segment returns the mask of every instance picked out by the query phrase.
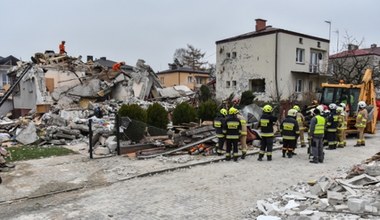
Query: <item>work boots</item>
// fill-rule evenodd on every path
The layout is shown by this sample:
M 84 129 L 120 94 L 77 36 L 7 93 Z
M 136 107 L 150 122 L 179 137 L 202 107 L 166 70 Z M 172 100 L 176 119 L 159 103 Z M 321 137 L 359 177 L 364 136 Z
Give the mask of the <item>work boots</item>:
M 288 158 L 292 158 L 293 154 L 294 153 L 290 151 L 290 152 L 287 153 Z
M 308 162 L 313 163 L 317 164 L 318 162 L 318 158 L 312 157 L 314 158 L 310 161 Z
M 272 161 L 272 155 L 267 155 L 267 159 L 268 161 Z
M 245 159 L 246 155 L 246 152 L 242 152 L 242 154 L 241 159 Z
M 233 156 L 234 163 L 235 162 L 239 161 L 238 160 L 238 156 Z
M 285 157 L 286 153 L 286 150 L 282 150 L 282 157 L 285 158 L 286 156 Z
M 259 154 L 258 161 L 262 161 L 264 154 Z
M 226 158 L 225 156 L 226 161 L 230 161 L 231 159 L 231 155 L 230 154 L 226 154 Z

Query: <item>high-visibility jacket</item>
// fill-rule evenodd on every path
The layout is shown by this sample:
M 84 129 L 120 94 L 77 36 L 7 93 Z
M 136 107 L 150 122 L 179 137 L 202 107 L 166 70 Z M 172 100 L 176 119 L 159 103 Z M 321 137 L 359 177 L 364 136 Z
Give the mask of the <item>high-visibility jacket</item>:
M 355 127 L 360 128 L 365 128 L 367 123 L 368 115 L 368 111 L 364 108 L 365 109 L 361 109 L 358 113 L 356 118 L 356 122 Z
M 261 117 L 259 121 L 259 128 L 261 128 L 261 136 L 264 137 L 274 137 L 274 132 L 273 127 L 276 121 L 277 121 L 277 117 L 271 115 L 267 113 L 264 113 Z
M 341 112 L 343 113 L 340 113 L 338 116 L 338 130 L 343 130 L 347 129 L 347 125 L 345 113 Z
M 241 130 L 241 135 L 245 135 L 246 137 L 247 133 L 247 122 L 244 116 L 240 114 L 237 114 L 237 117 L 240 121 L 242 127 Z
M 311 119 L 310 124 L 310 128 L 309 133 L 315 136 L 323 136 L 325 131 L 325 129 L 326 119 L 320 115 L 317 115 Z
M 226 120 L 226 139 L 233 139 L 237 140 L 240 138 L 241 126 L 240 120 L 235 116 L 237 115 L 229 115 Z
M 219 114 L 221 115 L 216 116 L 213 122 L 213 126 L 215 129 L 216 135 L 218 138 L 222 138 L 225 137 L 226 129 L 225 125 L 226 119 L 223 115 Z
M 121 65 L 123 65 L 119 62 L 120 63 L 116 63 L 112 66 L 112 70 L 115 71 L 120 71 Z
M 65 49 L 65 45 L 61 43 L 59 46 L 60 54 L 62 54 L 66 53 Z
M 296 140 L 300 132 L 299 129 L 298 122 L 293 117 L 289 116 L 283 120 L 283 121 L 280 126 L 281 134 L 284 140 Z

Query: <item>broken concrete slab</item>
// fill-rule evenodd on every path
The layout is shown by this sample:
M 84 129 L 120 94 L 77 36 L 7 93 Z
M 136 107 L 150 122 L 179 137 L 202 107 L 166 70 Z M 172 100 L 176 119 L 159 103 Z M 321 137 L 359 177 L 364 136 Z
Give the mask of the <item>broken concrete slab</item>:
M 347 202 L 347 205 L 350 211 L 356 213 L 363 212 L 364 206 L 364 200 L 356 198 L 349 198 Z
M 337 192 L 328 190 L 327 192 L 327 196 L 329 204 L 331 205 L 335 205 L 342 204 L 343 202 L 344 197 L 342 193 Z
M 37 141 L 39 138 L 37 135 L 37 130 L 35 124 L 32 122 L 30 122 L 27 126 L 20 131 L 16 137 L 16 140 L 20 143 L 24 145 L 28 145 L 33 143 Z

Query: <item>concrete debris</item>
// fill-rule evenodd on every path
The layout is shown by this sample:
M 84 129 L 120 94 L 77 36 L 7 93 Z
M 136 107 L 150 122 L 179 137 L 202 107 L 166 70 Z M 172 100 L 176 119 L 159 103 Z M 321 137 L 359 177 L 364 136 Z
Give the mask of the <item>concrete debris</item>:
M 315 181 L 301 182 L 285 191 L 275 193 L 269 198 L 257 201 L 257 205 L 250 215 L 250 217 L 261 219 L 355 219 L 377 219 L 380 214 L 379 189 L 380 183 L 379 174 L 375 177 L 365 173 L 353 176 L 351 171 L 360 165 L 355 165 L 354 168 L 348 171 L 345 176 L 338 175 L 333 178 L 324 176 Z M 380 172 L 378 164 L 378 161 L 372 161 L 364 166 L 371 174 Z
M 31 122 L 24 128 L 22 128 L 16 137 L 16 140 L 22 144 L 27 145 L 34 143 L 39 139 L 36 132 L 37 132 L 35 124 L 32 122 Z

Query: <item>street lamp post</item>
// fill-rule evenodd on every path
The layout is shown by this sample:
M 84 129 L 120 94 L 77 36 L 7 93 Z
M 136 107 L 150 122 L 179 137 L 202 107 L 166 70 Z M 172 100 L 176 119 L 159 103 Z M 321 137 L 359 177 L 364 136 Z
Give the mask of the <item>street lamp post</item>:
M 329 41 L 329 50 L 330 52 L 330 47 L 331 33 L 331 20 L 326 20 L 325 23 L 329 24 L 329 39 L 328 37 Z
M 337 54 L 339 51 L 339 30 L 337 29 L 338 30 L 334 31 L 337 35 Z

